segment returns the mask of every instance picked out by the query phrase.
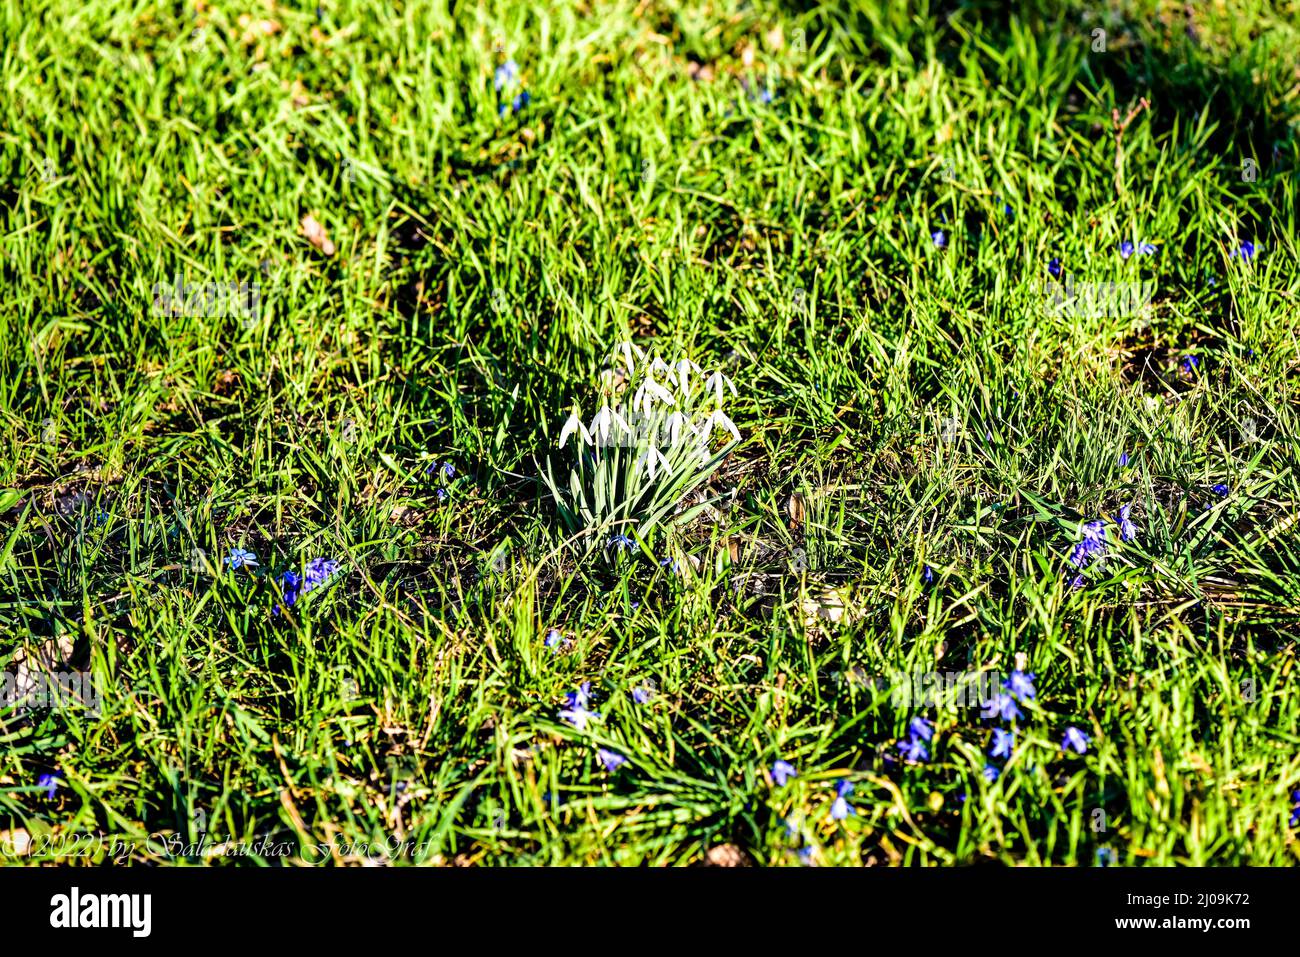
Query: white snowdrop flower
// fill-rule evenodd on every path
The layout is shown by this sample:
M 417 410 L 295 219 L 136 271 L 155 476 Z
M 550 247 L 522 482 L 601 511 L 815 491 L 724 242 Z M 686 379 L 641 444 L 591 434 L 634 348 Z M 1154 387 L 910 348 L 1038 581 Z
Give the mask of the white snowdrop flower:
M 651 445 L 641 457 L 640 461 L 646 468 L 650 477 L 654 478 L 656 474 L 656 463 L 663 468 L 664 472 L 671 472 L 671 463 L 656 446 Z
M 559 443 L 559 448 L 564 448 L 569 436 L 576 431 L 580 436 L 584 445 L 591 445 L 593 441 L 591 435 L 579 417 L 576 407 L 565 423 L 560 434 Z
M 645 352 L 627 340 L 617 345 L 616 350 L 620 352 L 626 363 L 630 374 L 635 370 L 636 364 L 636 359 L 644 359 Z
M 610 431 L 611 425 L 616 424 L 622 429 L 625 434 L 631 432 L 627 422 L 619 413 L 612 410 L 607 404 L 601 408 L 593 418 L 590 428 L 590 433 L 594 436 L 598 436 L 601 445 L 607 445 Z
M 674 411 L 668 418 L 666 423 L 669 435 L 670 444 L 676 448 L 680 443 L 684 426 L 692 435 L 696 431 L 687 416 L 679 411 Z
M 647 378 L 644 386 L 648 394 L 653 396 L 660 401 L 668 405 L 676 405 L 676 400 L 673 394 L 667 389 L 651 378 Z
M 650 366 L 651 374 L 660 374 L 665 376 L 671 378 L 672 374 L 672 367 L 662 359 L 657 352 L 653 357 Z
M 698 374 L 701 370 L 697 363 L 683 357 L 676 363 L 676 367 L 679 387 L 684 394 L 689 394 L 690 390 L 689 385 L 689 374 L 692 370 Z
M 730 433 L 734 441 L 739 442 L 741 438 L 740 433 L 732 421 L 720 408 L 712 412 L 706 421 L 705 440 L 706 442 L 714 427 L 719 426 Z
M 715 392 L 717 401 L 720 405 L 724 400 L 724 386 L 730 388 L 732 394 L 736 395 L 737 391 L 735 386 L 731 379 L 724 375 L 721 370 L 717 370 L 706 380 L 705 387 L 706 391 L 711 390 Z
M 676 401 L 672 393 L 648 376 L 638 389 L 634 397 L 632 408 L 634 412 L 639 412 L 650 416 L 652 407 L 651 398 L 655 398 L 668 405 L 675 405 Z

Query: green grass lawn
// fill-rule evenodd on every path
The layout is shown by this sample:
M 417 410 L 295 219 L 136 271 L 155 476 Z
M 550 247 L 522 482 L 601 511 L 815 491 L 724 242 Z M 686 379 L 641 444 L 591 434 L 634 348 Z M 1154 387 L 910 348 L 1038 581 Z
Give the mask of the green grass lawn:
M 99 707 L 0 705 L 0 862 L 283 863 L 926 865 L 1295 864 L 1300 770 L 1300 475 L 1300 269 L 1300 4 L 1283 2 L 968 3 L 398 2 L 112 4 L 99 0 L 3 0 L 0 117 L 0 661 L 12 690 L 55 671 L 89 673 Z M 631 401 L 615 349 L 624 342 L 731 377 L 725 408 L 742 440 L 715 431 L 711 464 L 650 481 L 624 448 L 616 473 L 592 475 L 581 433 L 555 446 L 575 402 L 588 423 L 606 396 Z M 970 702 L 901 700 L 904 677 L 937 672 L 1012 686 L 991 718 Z M 1146 308 L 1083 308 L 1060 291 L 1145 284 Z M 176 302 L 176 283 L 246 288 L 240 301 Z M 584 494 L 605 496 L 584 519 L 570 498 L 572 469 Z M 257 566 L 228 567 L 232 547 L 253 553 Z M 633 502 L 640 481 L 663 508 Z

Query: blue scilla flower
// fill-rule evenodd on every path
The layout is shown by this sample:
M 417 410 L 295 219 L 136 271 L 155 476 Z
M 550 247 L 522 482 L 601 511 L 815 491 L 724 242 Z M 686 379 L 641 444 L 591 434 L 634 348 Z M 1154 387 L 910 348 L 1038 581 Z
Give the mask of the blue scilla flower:
M 989 756 L 996 758 L 1010 759 L 1015 742 L 1015 732 L 996 728 L 993 731 L 992 745 Z
M 1243 261 L 1252 259 L 1256 255 L 1257 245 L 1252 241 L 1244 241 L 1231 253 L 1229 258 L 1241 258 Z M 1262 243 L 1259 247 L 1262 248 Z
M 258 562 L 254 553 L 237 547 L 231 547 L 228 555 L 223 562 L 233 570 L 245 567 L 258 567 Z
M 1294 805 L 1289 824 L 1292 828 L 1300 824 L 1300 790 L 1292 791 L 1291 798 Z
M 1120 243 L 1119 248 L 1119 253 L 1123 259 L 1127 260 L 1132 255 L 1134 250 L 1134 246 L 1132 242 L 1125 240 Z
M 1006 692 L 998 692 L 988 703 L 988 716 L 997 717 L 1004 721 L 1012 721 L 1023 718 L 1023 714 L 1018 707 L 1015 698 Z
M 449 498 L 449 493 L 447 489 L 442 487 L 440 487 L 435 490 L 435 498 L 440 503 L 445 503 Z
M 1188 355 L 1183 358 L 1181 364 L 1182 370 L 1190 374 L 1195 371 L 1200 365 L 1200 360 L 1198 356 L 1194 355 Z
M 494 85 L 497 93 L 516 82 L 519 70 L 516 61 L 508 60 L 496 68 L 494 72 Z
M 910 735 L 921 739 L 928 742 L 933 739 L 934 729 L 933 724 L 923 717 L 919 716 L 915 716 L 910 720 L 908 728 Z
M 626 757 L 608 749 L 600 748 L 597 753 L 600 761 L 608 772 L 614 772 L 628 760 Z
M 577 689 L 566 694 L 566 700 L 567 706 L 571 708 L 578 707 L 584 708 L 590 703 L 591 681 L 583 681 Z
M 1002 686 L 1019 700 L 1034 700 L 1036 693 L 1034 685 L 1035 674 L 1015 669 L 1004 682 Z
M 1122 468 L 1126 468 L 1129 464 L 1130 458 L 1127 452 L 1121 452 L 1119 459 L 1119 466 Z
M 832 803 L 831 816 L 833 820 L 843 820 L 857 812 L 847 803 L 847 797 L 852 794 L 854 787 L 852 783 L 847 781 L 840 781 L 836 787 L 836 797 Z
M 619 533 L 612 536 L 607 543 L 607 547 L 612 547 L 619 551 L 624 551 L 631 550 L 635 547 L 635 543 L 632 538 L 623 533 Z
M 585 730 L 588 720 L 601 717 L 598 712 L 590 711 L 584 704 L 578 703 L 558 711 L 558 717 L 576 728 L 580 731 Z
M 441 466 L 441 473 L 446 480 L 453 480 L 457 472 L 453 463 L 447 462 Z
M 947 237 L 943 230 L 937 230 L 931 233 L 932 244 L 939 249 L 944 249 L 947 245 Z
M 1047 267 L 1050 275 L 1054 278 L 1059 278 L 1062 271 L 1061 263 L 1060 259 L 1054 257 L 1049 262 Z
M 999 769 L 995 765 L 987 764 L 982 771 L 983 776 L 989 783 L 993 783 L 997 781 L 1000 775 Z
M 276 579 L 286 608 L 292 608 L 299 597 L 302 578 L 292 570 L 287 570 Z M 273 607 L 273 615 L 279 615 L 282 607 L 278 604 Z
M 934 574 L 932 569 L 928 564 L 923 567 L 922 575 L 922 579 L 925 584 L 931 584 L 934 580 Z
M 912 762 L 923 762 L 928 761 L 930 756 L 924 740 L 912 734 L 906 741 L 899 741 L 896 746 L 906 760 Z
M 633 690 L 632 695 L 634 702 L 638 704 L 646 704 L 651 700 L 652 694 L 648 689 L 640 687 Z
M 1141 255 L 1152 255 L 1156 254 L 1158 250 L 1157 246 L 1149 242 L 1141 242 L 1138 246 L 1137 252 Z
M 559 630 L 552 628 L 547 631 L 544 640 L 544 645 L 549 648 L 555 649 L 562 643 L 562 635 Z
M 771 774 L 774 781 L 778 786 L 784 787 L 790 779 L 797 776 L 797 770 L 794 765 L 782 759 L 778 759 L 773 765 L 771 769 Z
M 1120 507 L 1116 520 L 1120 528 L 1120 536 L 1122 542 L 1130 542 L 1135 540 L 1138 533 L 1137 526 L 1130 520 L 1131 504 L 1126 504 Z
M 1083 540 L 1074 546 L 1069 557 L 1069 562 L 1076 568 L 1081 568 L 1093 561 L 1105 556 L 1106 548 L 1104 522 L 1099 520 L 1084 524 L 1082 530 L 1084 535 Z
M 50 773 L 44 773 L 39 776 L 37 780 L 37 786 L 46 790 L 47 800 L 53 800 L 60 785 L 60 780 L 62 776 L 59 772 L 54 772 Z
M 1221 497 L 1226 497 L 1229 493 L 1230 489 L 1226 484 L 1220 483 L 1212 486 L 1212 491 Z
M 523 90 L 512 99 L 512 109 L 513 113 L 517 114 L 523 109 L 528 106 L 531 101 L 531 95 L 527 90 Z
M 1115 852 L 1112 848 L 1103 846 L 1096 849 L 1095 858 L 1096 865 L 1100 867 L 1113 866 L 1116 861 L 1116 856 Z
M 329 583 L 339 569 L 339 564 L 338 560 L 319 557 L 308 561 L 304 568 L 304 573 L 302 581 L 302 593 L 306 594 Z
M 1084 732 L 1072 726 L 1066 729 L 1062 741 L 1062 750 L 1071 750 L 1080 755 L 1087 752 L 1090 739 Z

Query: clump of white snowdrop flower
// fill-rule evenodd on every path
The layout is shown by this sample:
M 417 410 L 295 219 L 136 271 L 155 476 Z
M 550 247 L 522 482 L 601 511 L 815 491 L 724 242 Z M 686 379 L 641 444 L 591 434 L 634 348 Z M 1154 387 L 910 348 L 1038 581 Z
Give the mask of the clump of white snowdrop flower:
M 588 422 L 576 403 L 558 435 L 558 449 L 573 448 L 574 461 L 565 484 L 556 483 L 553 464 L 548 462 L 547 483 L 563 519 L 571 531 L 610 536 L 606 545 L 624 549 L 634 547 L 633 535 L 644 536 L 664 520 L 688 521 L 705 503 L 682 512 L 680 504 L 706 480 L 742 438 L 725 409 L 726 399 L 737 394 L 735 384 L 720 370 L 707 373 L 687 357 L 669 360 L 624 341 L 615 350 L 611 365 L 602 378 L 601 403 Z

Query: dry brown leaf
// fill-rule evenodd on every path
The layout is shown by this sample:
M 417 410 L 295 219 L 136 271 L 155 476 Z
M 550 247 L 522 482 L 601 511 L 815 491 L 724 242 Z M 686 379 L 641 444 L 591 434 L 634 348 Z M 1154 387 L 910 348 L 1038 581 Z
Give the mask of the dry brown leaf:
M 752 861 L 742 849 L 732 844 L 717 845 L 707 851 L 703 864 L 707 867 L 746 867 L 753 866 Z
M 802 525 L 805 518 L 806 506 L 805 499 L 801 493 L 792 493 L 787 503 L 787 508 L 790 518 L 790 529 L 796 529 Z
M 21 828 L 10 830 L 0 831 L 0 858 L 9 857 L 9 858 L 26 856 L 31 846 L 31 838 L 27 831 Z
M 336 248 L 334 244 L 329 238 L 325 229 L 313 215 L 308 214 L 301 220 L 301 226 L 309 242 L 326 256 L 333 256 Z

